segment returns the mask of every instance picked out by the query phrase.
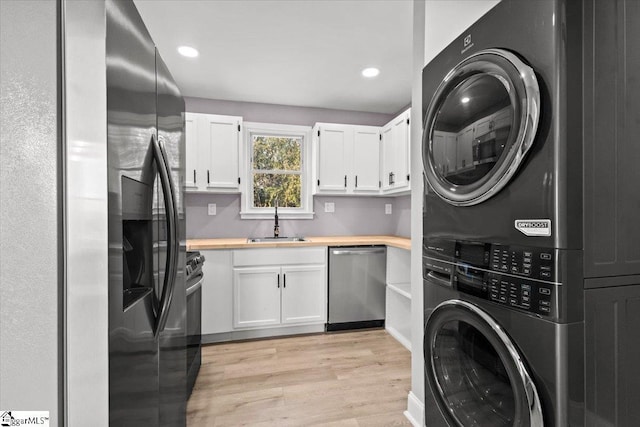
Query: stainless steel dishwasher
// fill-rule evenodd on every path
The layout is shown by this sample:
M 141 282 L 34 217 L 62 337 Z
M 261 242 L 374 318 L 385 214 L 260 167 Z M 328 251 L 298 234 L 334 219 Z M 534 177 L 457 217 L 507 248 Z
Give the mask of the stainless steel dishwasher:
M 327 331 L 331 331 L 383 326 L 385 317 L 386 246 L 358 246 L 356 247 L 331 247 L 329 257 L 329 299 Z

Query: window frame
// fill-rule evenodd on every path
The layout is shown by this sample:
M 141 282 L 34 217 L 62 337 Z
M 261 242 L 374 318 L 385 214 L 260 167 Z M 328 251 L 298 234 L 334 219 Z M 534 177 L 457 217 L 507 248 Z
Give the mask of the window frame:
M 240 213 L 241 219 L 274 219 L 274 208 L 253 208 L 253 171 L 251 160 L 253 149 L 252 143 L 254 136 L 292 137 L 301 139 L 301 208 L 294 208 L 278 207 L 278 215 L 280 219 L 313 219 L 312 172 L 312 128 L 307 126 L 249 122 L 244 122 L 243 151 L 242 174 L 244 183 L 241 190 L 241 204 L 242 208 Z

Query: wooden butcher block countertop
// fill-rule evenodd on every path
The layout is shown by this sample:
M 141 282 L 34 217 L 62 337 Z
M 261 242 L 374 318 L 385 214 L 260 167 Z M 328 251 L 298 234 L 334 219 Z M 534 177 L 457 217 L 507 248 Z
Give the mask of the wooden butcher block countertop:
M 305 241 L 301 242 L 278 242 L 272 241 L 257 243 L 248 243 L 246 238 L 225 238 L 203 239 L 191 239 L 187 240 L 187 250 L 237 249 L 254 248 L 295 247 L 330 246 L 347 246 L 370 245 L 384 245 L 403 249 L 410 250 L 412 241 L 408 238 L 395 236 L 375 235 L 371 236 L 339 236 L 305 237 Z

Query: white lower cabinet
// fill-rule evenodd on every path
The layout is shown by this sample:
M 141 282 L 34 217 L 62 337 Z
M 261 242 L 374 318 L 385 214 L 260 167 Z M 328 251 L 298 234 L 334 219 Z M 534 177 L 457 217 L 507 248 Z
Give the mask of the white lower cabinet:
M 325 267 L 322 265 L 311 265 L 307 266 L 292 266 L 282 267 L 283 281 L 283 285 L 281 293 L 281 320 L 282 324 L 319 322 L 324 323 L 326 319 L 327 307 L 325 295 L 325 291 L 327 286 L 325 272 Z
M 233 284 L 233 328 L 254 328 L 325 323 L 327 302 L 326 291 L 327 287 L 326 276 L 326 248 L 302 248 L 296 249 L 285 248 L 281 249 L 250 249 L 234 251 Z
M 234 328 L 265 326 L 280 324 L 280 304 L 281 294 L 279 281 L 280 267 L 256 267 L 254 268 L 234 268 L 233 297 L 233 324 Z

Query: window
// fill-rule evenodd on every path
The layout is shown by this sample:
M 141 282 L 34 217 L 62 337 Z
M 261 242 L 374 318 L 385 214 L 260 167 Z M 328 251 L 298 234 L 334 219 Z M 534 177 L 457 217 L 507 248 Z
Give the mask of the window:
M 261 219 L 273 217 L 274 209 L 277 203 L 279 216 L 284 219 L 289 218 L 299 218 L 310 219 L 314 216 L 311 211 L 310 168 L 310 140 L 311 128 L 299 126 L 245 123 L 245 169 L 246 173 L 245 186 L 242 197 L 243 209 L 240 216 L 245 219 L 250 218 Z
M 252 207 L 256 208 L 276 206 L 290 208 L 301 208 L 302 144 L 302 138 L 287 136 L 273 136 L 254 134 L 251 139 L 251 160 L 253 188 L 253 196 Z

